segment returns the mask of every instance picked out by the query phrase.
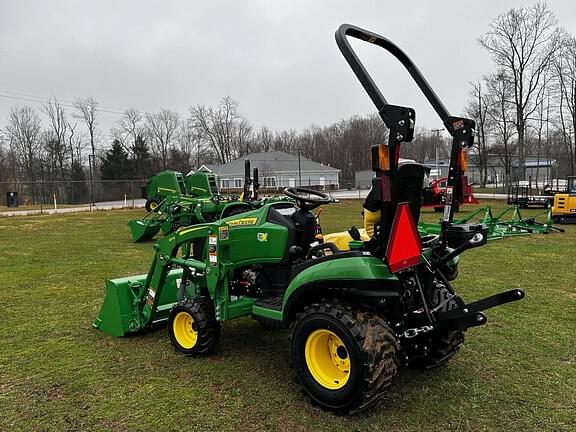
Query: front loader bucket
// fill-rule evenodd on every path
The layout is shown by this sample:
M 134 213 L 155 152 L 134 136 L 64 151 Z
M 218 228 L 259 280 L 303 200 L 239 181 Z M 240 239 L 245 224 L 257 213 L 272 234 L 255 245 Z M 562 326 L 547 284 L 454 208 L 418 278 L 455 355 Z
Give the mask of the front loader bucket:
M 140 292 L 146 281 L 147 274 L 114 279 L 106 280 L 105 298 L 97 318 L 93 321 L 92 326 L 114 337 L 119 337 L 131 333 L 137 332 L 156 322 L 166 319 L 172 307 L 177 301 L 178 281 L 182 276 L 182 269 L 171 270 L 166 279 L 164 286 L 156 308 L 153 312 L 151 317 L 147 317 L 142 314 L 143 303 L 138 300 Z
M 161 225 L 158 221 L 151 219 L 145 219 L 141 220 L 132 220 L 127 223 L 129 227 L 131 232 L 131 237 L 133 242 L 137 242 L 149 240 L 151 239 L 159 232 Z

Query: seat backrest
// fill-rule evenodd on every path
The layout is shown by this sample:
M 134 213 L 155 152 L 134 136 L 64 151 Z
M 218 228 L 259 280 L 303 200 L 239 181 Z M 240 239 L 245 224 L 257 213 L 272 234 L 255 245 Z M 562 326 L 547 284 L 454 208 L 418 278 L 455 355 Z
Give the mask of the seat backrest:
M 396 194 L 399 202 L 409 202 L 410 207 L 414 221 L 417 224 L 419 220 L 421 201 L 422 200 L 423 186 L 426 168 L 422 165 L 418 163 L 401 163 L 398 168 L 397 180 L 396 185 L 397 189 Z

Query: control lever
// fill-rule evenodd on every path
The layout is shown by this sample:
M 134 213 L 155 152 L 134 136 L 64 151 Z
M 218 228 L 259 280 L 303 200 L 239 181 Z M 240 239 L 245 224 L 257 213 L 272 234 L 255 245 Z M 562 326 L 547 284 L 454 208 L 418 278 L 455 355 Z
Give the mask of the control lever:
M 440 267 L 456 256 L 460 255 L 464 251 L 476 247 L 483 245 L 486 241 L 485 233 L 477 232 L 467 241 L 462 243 L 457 247 L 448 253 L 437 261 L 432 264 L 432 269 L 434 270 Z
M 352 239 L 356 241 L 360 241 L 362 240 L 360 232 L 356 226 L 352 226 L 348 231 L 349 234 Z

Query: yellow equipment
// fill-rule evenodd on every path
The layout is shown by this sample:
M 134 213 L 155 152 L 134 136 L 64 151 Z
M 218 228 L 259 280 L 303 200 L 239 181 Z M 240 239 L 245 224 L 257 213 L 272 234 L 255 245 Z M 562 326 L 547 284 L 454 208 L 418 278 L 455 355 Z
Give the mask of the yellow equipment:
M 344 232 L 339 232 L 327 234 L 323 236 L 324 243 L 334 243 L 338 249 L 342 251 L 346 251 L 350 250 L 349 243 L 355 239 L 351 235 L 349 231 L 342 231 Z M 370 236 L 368 236 L 365 229 L 359 229 L 358 231 L 360 234 L 361 240 L 365 242 L 370 240 Z
M 576 223 L 576 176 L 567 177 L 567 188 L 565 193 L 558 193 L 554 195 L 554 199 L 553 206 L 551 210 L 553 223 Z
M 324 235 L 322 240 L 326 243 L 332 242 L 342 251 L 350 250 L 349 243 L 354 240 L 360 240 L 367 243 L 374 235 L 375 224 L 380 221 L 381 215 L 381 211 L 374 212 L 364 208 L 363 210 L 364 228 L 358 230 L 355 236 L 353 237 L 350 231 L 338 232 Z

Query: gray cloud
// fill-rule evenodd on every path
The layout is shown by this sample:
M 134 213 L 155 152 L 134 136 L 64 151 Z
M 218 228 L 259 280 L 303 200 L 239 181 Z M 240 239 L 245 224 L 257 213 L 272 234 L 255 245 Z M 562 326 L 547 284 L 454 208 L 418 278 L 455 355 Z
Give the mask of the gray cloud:
M 476 41 L 496 15 L 521 4 L 515 1 L 462 2 L 453 0 L 438 2 L 420 0 L 411 2 L 367 1 L 203 1 L 4 1 L 0 5 L 0 90 L 46 97 L 53 96 L 70 101 L 80 96 L 94 96 L 102 106 L 119 110 L 134 107 L 148 112 L 167 107 L 186 115 L 188 106 L 195 104 L 215 104 L 226 94 L 239 101 L 242 113 L 256 126 L 266 125 L 274 129 L 306 127 L 313 123 L 323 125 L 357 114 L 364 114 L 374 110 L 334 44 L 333 32 L 341 22 L 350 22 L 382 34 L 395 41 L 411 55 L 453 114 L 460 114 L 468 97 L 469 83 L 492 69 L 490 59 Z M 413 106 L 417 111 L 417 124 L 431 128 L 441 125 L 399 65 L 378 48 L 355 45 L 391 103 Z M 565 28 L 574 33 L 576 24 L 573 2 L 557 0 L 549 4 Z M 0 97 L 0 127 L 4 126 L 9 107 L 20 102 Z M 100 121 L 102 128 L 109 128 L 117 119 L 116 115 L 101 113 Z

